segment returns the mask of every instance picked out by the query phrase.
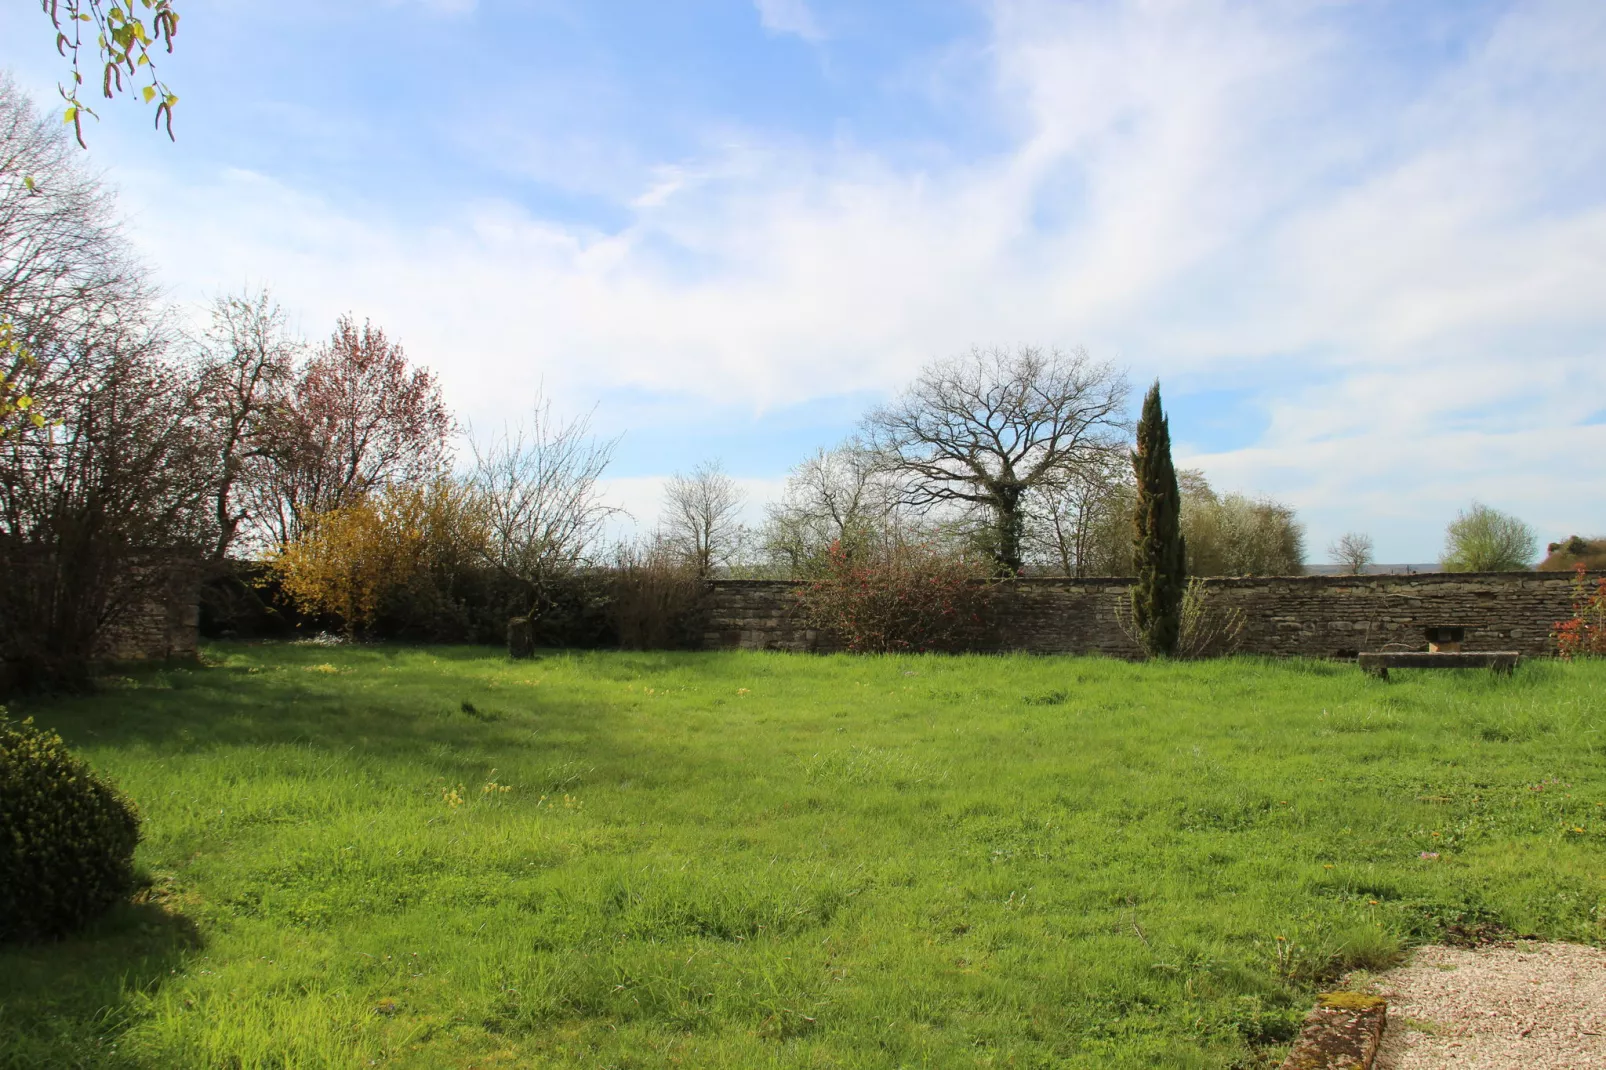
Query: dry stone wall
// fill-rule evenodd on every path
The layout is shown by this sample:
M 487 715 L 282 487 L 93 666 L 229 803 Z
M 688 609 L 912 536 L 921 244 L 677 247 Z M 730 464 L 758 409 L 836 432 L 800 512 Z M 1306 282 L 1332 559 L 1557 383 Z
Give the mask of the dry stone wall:
M 1241 611 L 1245 620 L 1241 651 L 1275 656 L 1350 657 L 1361 651 L 1426 650 L 1425 628 L 1432 626 L 1464 626 L 1464 650 L 1515 650 L 1531 656 L 1550 653 L 1552 624 L 1572 615 L 1573 579 L 1570 574 L 1524 572 L 1395 575 L 1216 578 L 1205 581 L 1212 612 Z M 1125 578 L 1072 580 L 1031 578 L 1010 583 L 1000 598 L 999 649 L 1131 657 L 1139 653 L 1120 625 L 1132 582 Z M 769 649 L 807 651 L 831 649 L 830 640 L 803 626 L 798 616 L 795 582 L 725 580 L 712 582 L 704 641 L 705 649 Z
M 9 651 L 20 651 L 23 658 L 60 656 L 63 651 L 45 649 L 53 640 L 50 619 L 35 619 L 54 598 L 67 607 L 77 606 L 76 617 L 64 609 L 54 627 L 67 629 L 94 612 L 100 615 L 93 656 L 97 659 L 122 661 L 197 657 L 199 646 L 199 605 L 203 562 L 188 555 L 154 552 L 115 562 L 112 578 L 101 583 L 83 581 L 81 574 L 38 547 L 0 547 L 0 568 L 11 585 L 0 611 L 0 659 Z M 12 667 L 0 660 L 0 687 L 12 679 Z
M 102 640 L 103 656 L 116 660 L 189 659 L 197 656 L 199 648 L 199 606 L 201 573 L 199 567 L 187 561 L 177 561 L 154 566 L 142 566 L 139 587 L 127 607 L 113 618 Z

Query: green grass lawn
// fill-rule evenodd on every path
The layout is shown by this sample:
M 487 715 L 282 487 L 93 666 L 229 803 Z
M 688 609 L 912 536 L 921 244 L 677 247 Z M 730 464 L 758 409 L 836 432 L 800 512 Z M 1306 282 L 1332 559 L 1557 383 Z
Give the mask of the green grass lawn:
M 1600 944 L 1606 935 L 1606 665 L 1525 664 L 1509 681 L 1481 673 L 1401 673 L 1385 684 L 1342 664 L 1253 661 L 1134 665 L 1099 659 L 562 653 L 519 664 L 481 649 L 222 645 L 203 668 L 134 672 L 93 696 L 13 706 L 56 730 L 138 801 L 146 820 L 138 861 L 150 887 L 90 933 L 65 943 L 0 952 L 0 1067 L 889 1067 L 894 1066 L 1273 1067 L 1316 989 L 1347 968 L 1378 968 L 1413 943 L 1503 931 Z

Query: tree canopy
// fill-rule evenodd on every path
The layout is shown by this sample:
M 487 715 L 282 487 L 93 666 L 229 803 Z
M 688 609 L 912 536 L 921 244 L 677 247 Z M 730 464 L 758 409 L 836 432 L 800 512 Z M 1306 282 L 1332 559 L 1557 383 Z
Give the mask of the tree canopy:
M 1538 540 L 1532 529 L 1518 518 L 1474 501 L 1468 510 L 1462 512 L 1447 526 L 1445 547 L 1441 567 L 1447 572 L 1521 571 L 1531 568 L 1537 554 Z

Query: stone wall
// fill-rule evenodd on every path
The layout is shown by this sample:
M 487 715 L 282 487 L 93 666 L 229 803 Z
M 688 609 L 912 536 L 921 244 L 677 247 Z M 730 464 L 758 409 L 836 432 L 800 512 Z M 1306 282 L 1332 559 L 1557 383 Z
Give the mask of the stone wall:
M 103 565 L 114 579 L 101 584 L 86 578 L 83 570 L 93 566 L 63 564 L 50 554 L 31 547 L 0 549 L 0 569 L 7 585 L 0 600 L 0 687 L 12 680 L 14 667 L 3 663 L 8 656 L 28 666 L 67 657 L 62 644 L 83 642 L 79 628 L 92 629 L 94 658 L 117 661 L 196 657 L 199 645 L 199 605 L 202 562 L 180 554 L 152 553 Z
M 1207 604 L 1216 613 L 1237 609 L 1244 617 L 1242 652 L 1279 656 L 1349 657 L 1363 650 L 1426 650 L 1425 627 L 1457 624 L 1466 628 L 1464 650 L 1516 650 L 1532 656 L 1551 653 L 1551 625 L 1572 615 L 1573 579 L 1571 573 L 1496 573 L 1218 578 L 1206 580 Z M 998 648 L 1045 653 L 1097 653 L 1129 658 L 1138 652 L 1120 626 L 1132 581 L 1122 578 L 1073 580 L 1032 578 L 1011 582 L 1001 596 Z M 830 649 L 830 642 L 801 625 L 797 615 L 794 582 L 725 580 L 712 582 L 704 649 L 774 649 L 800 651 Z
M 146 660 L 197 657 L 199 648 L 199 612 L 201 568 L 196 564 L 183 559 L 140 567 L 138 582 L 126 606 L 116 612 L 102 640 L 103 655 L 114 660 Z

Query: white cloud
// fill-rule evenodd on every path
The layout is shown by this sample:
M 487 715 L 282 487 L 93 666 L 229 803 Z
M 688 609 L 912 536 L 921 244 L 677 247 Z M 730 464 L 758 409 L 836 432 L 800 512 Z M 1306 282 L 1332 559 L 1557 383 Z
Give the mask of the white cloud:
M 1096 354 L 1196 384 L 1292 383 L 1263 397 L 1271 427 L 1251 448 L 1198 456 L 1221 486 L 1282 493 L 1307 511 L 1318 550 L 1336 531 L 1379 525 L 1381 556 L 1420 557 L 1423 538 L 1475 495 L 1521 512 L 1550 531 L 1606 530 L 1601 426 L 1581 424 L 1606 399 L 1606 135 L 1596 117 L 1606 111 L 1606 19 L 1590 1 L 1515 5 L 1481 45 L 1417 85 L 1366 98 L 1365 47 L 1319 19 L 1326 6 L 1134 3 L 1122 4 L 1001 3 L 995 13 L 996 108 L 1015 136 L 1007 151 L 916 169 L 846 140 L 813 147 L 726 135 L 703 158 L 664 164 L 622 201 L 630 222 L 605 231 L 535 217 L 516 205 L 481 199 L 429 220 L 387 218 L 382 206 L 336 205 L 271 176 L 232 170 L 176 190 L 170 175 L 122 176 L 142 240 L 186 296 L 247 280 L 270 280 L 316 333 L 343 310 L 374 316 L 442 372 L 452 398 L 477 421 L 522 408 L 539 383 L 579 399 L 618 387 L 755 407 L 898 385 L 924 360 L 978 343 L 1088 344 Z M 804 5 L 759 3 L 771 30 L 818 34 Z
M 665 488 L 670 477 L 667 473 L 661 476 L 627 477 L 611 477 L 601 481 L 603 497 L 607 504 L 622 511 L 610 528 L 612 538 L 625 538 L 649 532 L 657 526 L 662 512 Z M 741 523 L 754 527 L 764 523 L 767 504 L 779 499 L 785 487 L 785 479 L 734 478 L 735 482 L 744 500 L 738 517 Z
M 754 0 L 763 27 L 772 33 L 794 35 L 810 42 L 819 42 L 825 37 L 807 0 Z

